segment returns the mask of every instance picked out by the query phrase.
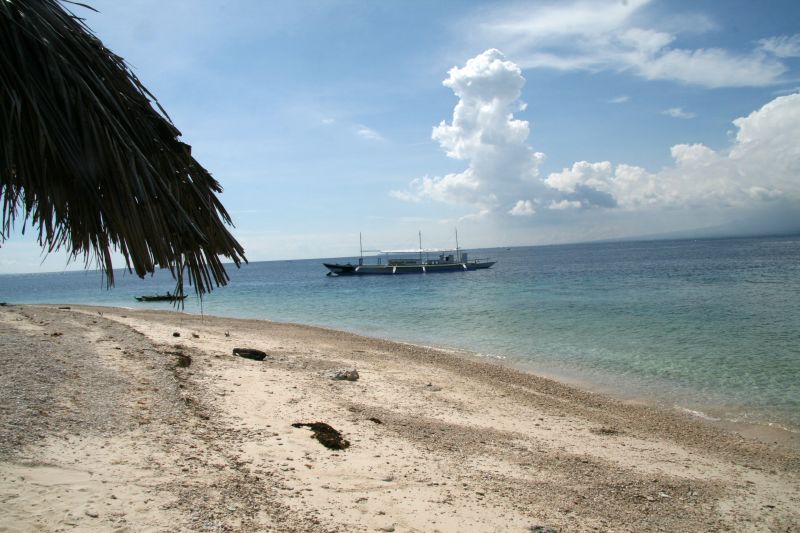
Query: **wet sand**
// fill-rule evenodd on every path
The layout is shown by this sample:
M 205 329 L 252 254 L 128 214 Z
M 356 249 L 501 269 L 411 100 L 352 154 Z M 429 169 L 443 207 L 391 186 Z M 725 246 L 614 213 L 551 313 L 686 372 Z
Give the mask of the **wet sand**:
M 0 531 L 63 530 L 134 531 L 662 531 L 794 531 L 800 528 L 800 452 L 786 445 L 755 441 L 676 412 L 624 402 L 465 355 L 301 325 L 88 306 L 9 306 L 0 308 Z M 311 429 L 291 424 L 323 422 L 340 431 L 350 447 L 332 451 L 313 438 Z M 269 355 L 262 362 L 232 356 L 233 347 L 262 349 Z M 357 381 L 332 379 L 337 370 L 358 369 Z

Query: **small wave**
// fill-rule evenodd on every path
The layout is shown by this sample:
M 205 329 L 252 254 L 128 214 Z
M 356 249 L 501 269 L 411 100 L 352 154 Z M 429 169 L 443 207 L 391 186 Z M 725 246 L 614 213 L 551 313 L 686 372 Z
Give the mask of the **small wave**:
M 757 421 L 750 419 L 746 416 L 719 418 L 711 416 L 703 412 L 682 407 L 676 406 L 679 410 L 698 418 L 705 420 L 717 422 L 721 421 L 726 423 L 741 424 L 753 427 L 764 426 L 789 433 L 796 434 L 800 434 L 800 428 L 795 428 L 776 422 Z
M 796 434 L 800 433 L 800 429 L 791 427 L 780 423 L 774 422 L 762 422 L 750 420 L 745 417 L 737 418 L 728 420 L 735 423 L 749 424 L 755 426 L 765 426 L 774 429 L 791 433 Z
M 401 344 L 421 348 L 434 350 L 454 355 L 466 355 L 475 357 L 499 360 L 506 360 L 507 356 L 479 352 L 475 352 L 465 349 L 461 349 L 436 345 L 431 345 L 401 341 L 395 341 Z
M 720 418 L 713 417 L 707 414 L 700 411 L 690 409 L 678 406 L 675 406 L 680 410 L 692 416 L 706 420 L 713 421 L 720 421 Z
M 791 428 L 781 424 L 773 422 L 768 422 L 767 425 L 768 427 L 775 428 L 791 433 L 795 433 L 796 434 L 800 433 L 800 429 Z
M 470 353 L 465 350 L 456 349 L 433 345 L 428 345 L 419 343 L 415 343 L 403 341 L 393 341 L 399 344 L 409 346 L 426 349 L 429 349 L 451 354 L 459 354 Z
M 506 356 L 494 354 L 476 352 L 471 355 L 473 355 L 477 357 L 485 358 L 499 360 L 506 360 L 507 358 Z

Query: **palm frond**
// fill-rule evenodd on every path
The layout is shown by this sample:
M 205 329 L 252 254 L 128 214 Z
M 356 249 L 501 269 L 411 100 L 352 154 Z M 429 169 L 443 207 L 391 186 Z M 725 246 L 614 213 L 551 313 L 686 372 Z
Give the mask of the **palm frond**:
M 17 217 L 37 230 L 39 242 L 47 252 L 65 248 L 74 259 L 82 256 L 87 267 L 93 257 L 104 271 L 109 285 L 113 284 L 112 249 L 122 253 L 128 270 L 142 277 L 158 268 L 169 268 L 182 295 L 185 275 L 199 296 L 229 281 L 220 256 L 230 258 L 238 267 L 245 258 L 243 249 L 227 229 L 232 221 L 217 196 L 223 188 L 192 156 L 190 147 L 178 140 L 180 133 L 157 102 L 120 57 L 104 47 L 83 22 L 54 0 L 0 0 L 0 195 L 1 209 L 0 244 L 9 237 Z

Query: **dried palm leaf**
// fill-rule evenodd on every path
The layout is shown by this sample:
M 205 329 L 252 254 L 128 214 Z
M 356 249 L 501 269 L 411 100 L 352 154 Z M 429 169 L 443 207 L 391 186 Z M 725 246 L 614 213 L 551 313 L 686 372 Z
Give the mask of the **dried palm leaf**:
M 2 205 L 0 244 L 10 237 L 16 218 L 38 230 L 38 241 L 47 253 L 63 248 L 74 258 L 82 257 L 87 267 L 92 257 L 105 273 L 108 284 L 113 284 L 112 249 L 122 253 L 128 270 L 142 277 L 158 268 L 169 268 L 182 295 L 185 276 L 199 295 L 229 281 L 220 256 L 230 258 L 238 267 L 245 258 L 243 249 L 226 228 L 232 221 L 217 197 L 222 187 L 191 155 L 190 147 L 177 139 L 181 135 L 159 104 L 119 56 L 106 49 L 82 21 L 55 0 L 0 0 L 0 201 Z

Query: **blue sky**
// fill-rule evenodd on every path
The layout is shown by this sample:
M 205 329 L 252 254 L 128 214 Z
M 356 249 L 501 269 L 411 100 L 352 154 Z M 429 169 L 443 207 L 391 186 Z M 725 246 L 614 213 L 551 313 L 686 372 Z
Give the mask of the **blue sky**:
M 353 255 L 362 231 L 367 248 L 408 248 L 416 245 L 418 229 L 430 247 L 452 246 L 455 226 L 463 246 L 504 246 L 583 241 L 696 230 L 700 233 L 778 231 L 800 228 L 800 5 L 795 1 L 529 1 L 525 2 L 321 1 L 91 1 L 99 13 L 72 6 L 108 47 L 124 58 L 169 113 L 196 157 L 224 185 L 223 201 L 235 220 L 235 232 L 251 261 Z M 15 235 L 0 248 L 0 273 L 65 269 L 65 255 L 53 254 L 44 261 L 32 237 Z

